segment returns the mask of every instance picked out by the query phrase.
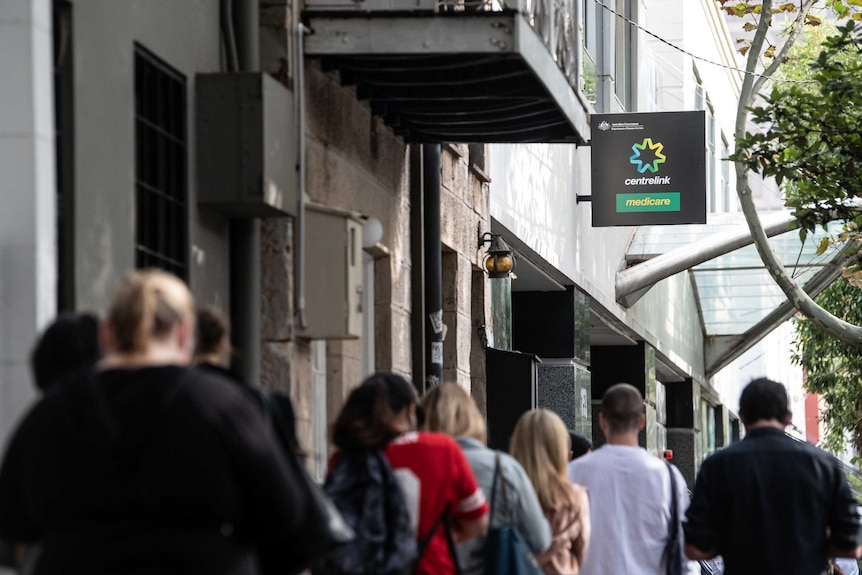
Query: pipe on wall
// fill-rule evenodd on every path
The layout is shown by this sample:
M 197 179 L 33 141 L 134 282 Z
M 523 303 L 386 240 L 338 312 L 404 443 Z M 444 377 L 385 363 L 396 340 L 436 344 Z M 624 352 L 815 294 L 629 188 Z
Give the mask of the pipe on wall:
M 257 385 L 260 380 L 261 347 L 260 342 L 261 286 L 261 264 L 260 260 L 261 228 L 260 219 L 233 219 L 230 223 L 230 313 L 233 345 L 239 352 L 234 359 L 234 371 L 242 380 L 251 385 Z M 231 27 L 235 35 L 235 51 L 239 71 L 247 72 L 259 70 L 259 13 L 258 0 L 223 0 L 229 12 Z M 226 52 L 230 54 L 230 46 Z
M 422 160 L 424 244 L 425 342 L 425 371 L 424 392 L 442 382 L 442 366 L 444 329 L 442 307 L 442 258 L 441 225 L 441 146 L 437 144 L 424 144 L 422 148 Z
M 410 184 L 410 244 L 411 266 L 411 326 L 412 380 L 420 392 L 424 392 L 425 372 L 425 318 L 424 251 L 423 170 L 422 160 L 423 154 L 421 145 L 411 144 L 409 148 Z
M 297 46 L 295 52 L 296 56 L 295 69 L 295 88 L 297 141 L 298 202 L 295 235 L 295 305 L 298 324 L 300 329 L 307 329 L 307 325 L 305 292 L 306 282 L 305 234 L 306 222 L 305 197 L 306 184 L 305 173 L 305 122 L 304 38 L 305 34 L 310 33 L 310 29 L 300 22 L 296 27 Z

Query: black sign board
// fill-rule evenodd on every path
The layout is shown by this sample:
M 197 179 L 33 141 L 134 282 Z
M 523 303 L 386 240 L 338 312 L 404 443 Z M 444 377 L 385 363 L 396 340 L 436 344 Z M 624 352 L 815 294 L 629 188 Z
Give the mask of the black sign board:
M 631 113 L 592 115 L 591 120 L 592 182 L 592 219 L 594 227 L 706 223 L 705 130 L 705 113 L 701 111 L 688 112 Z

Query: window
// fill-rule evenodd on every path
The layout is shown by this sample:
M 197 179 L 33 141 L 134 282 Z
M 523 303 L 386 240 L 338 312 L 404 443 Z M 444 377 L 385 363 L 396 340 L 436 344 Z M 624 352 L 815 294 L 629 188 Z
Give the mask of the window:
M 477 168 L 483 172 L 486 172 L 485 159 L 485 143 L 474 143 L 472 144 L 468 144 L 468 162 L 470 166 Z
M 598 101 L 598 72 L 597 67 L 599 42 L 598 38 L 601 27 L 600 9 L 597 5 L 596 0 L 582 0 L 579 21 L 580 34 L 582 45 L 582 56 L 581 85 L 585 98 L 595 106 Z
M 721 167 L 721 191 L 723 202 L 723 211 L 729 213 L 730 209 L 732 189 L 731 182 L 731 162 L 728 158 L 730 154 L 727 139 L 723 133 L 721 137 L 722 143 L 721 157 L 719 159 Z
M 187 201 L 186 81 L 184 76 L 142 47 L 136 45 L 135 56 L 135 133 L 136 155 L 136 267 L 159 267 L 187 280 L 187 248 L 188 240 Z
M 715 142 L 716 136 L 716 130 L 714 113 L 714 109 L 707 97 L 706 118 L 707 125 L 706 138 L 706 166 L 707 190 L 709 206 L 709 211 L 712 213 L 720 212 L 722 204 L 718 196 L 718 192 L 716 184 L 716 146 Z
M 628 110 L 631 102 L 629 77 L 631 72 L 631 27 L 622 16 L 631 20 L 631 3 L 625 0 L 615 0 L 615 7 L 616 15 L 611 15 L 615 22 L 614 32 L 615 56 L 613 73 L 615 94 L 622 109 Z

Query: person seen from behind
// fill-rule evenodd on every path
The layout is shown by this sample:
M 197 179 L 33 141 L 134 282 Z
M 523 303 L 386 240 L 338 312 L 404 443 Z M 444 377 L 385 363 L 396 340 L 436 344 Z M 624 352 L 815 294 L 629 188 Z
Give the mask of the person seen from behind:
M 101 357 L 98 338 L 98 319 L 95 315 L 88 313 L 73 314 L 65 313 L 59 315 L 40 335 L 30 357 L 31 368 L 35 385 L 41 392 L 45 393 L 74 373 L 92 367 Z
M 806 442 L 797 441 L 783 432 L 792 420 L 786 389 L 782 384 L 765 378 L 752 380 L 743 390 L 740 398 L 739 415 L 747 431 L 744 439 L 708 457 L 701 466 L 684 526 L 686 554 L 693 559 L 707 559 L 719 554 L 723 557 L 726 575 L 754 573 L 767 575 L 772 574 L 820 575 L 826 571 L 829 557 L 860 558 L 862 540 L 857 505 L 843 471 L 835 457 Z
M 539 501 L 552 530 L 552 542 L 549 549 L 536 557 L 545 575 L 578 575 L 587 556 L 591 538 L 590 505 L 584 488 L 569 481 L 566 476 L 566 467 L 569 450 L 569 435 L 564 423 L 555 413 L 545 409 L 536 409 L 524 413 L 517 422 L 511 440 L 510 453 L 523 467 L 535 488 Z
M 193 361 L 197 369 L 223 378 L 238 387 L 242 393 L 261 409 L 263 418 L 271 426 L 282 447 L 293 455 L 302 455 L 296 433 L 296 421 L 294 408 L 289 396 L 249 385 L 241 380 L 229 367 L 233 353 L 233 349 L 230 340 L 230 324 L 222 312 L 212 306 L 199 306 L 196 312 L 196 342 Z
M 228 320 L 222 312 L 213 306 L 199 306 L 196 310 L 196 335 L 193 362 L 198 368 L 215 373 L 240 384 L 238 377 L 229 369 L 233 351 L 230 339 L 230 328 Z
M 457 384 L 445 383 L 432 389 L 422 398 L 421 405 L 425 418 L 423 429 L 452 436 L 461 448 L 483 492 L 489 497 L 495 492 L 495 500 L 491 505 L 490 527 L 512 526 L 517 530 L 534 554 L 544 552 L 551 544 L 551 531 L 530 480 L 520 464 L 507 454 L 486 448 L 486 424 L 472 397 Z M 485 572 L 485 536 L 481 535 L 457 546 L 459 566 L 463 575 L 479 575 Z M 502 501 L 500 485 L 505 481 L 506 501 Z M 493 485 L 496 477 L 497 483 L 496 492 Z
M 332 429 L 332 440 L 337 450 L 332 459 L 325 489 L 357 535 L 355 541 L 333 555 L 339 569 L 328 571 L 372 574 L 403 572 L 412 568 L 411 561 L 420 558 L 415 572 L 421 575 L 450 575 L 456 572 L 447 537 L 450 533 L 455 543 L 464 542 L 484 532 L 487 527 L 488 506 L 465 457 L 453 439 L 443 434 L 417 431 L 417 398 L 414 386 L 398 374 L 379 372 L 370 376 L 350 394 Z M 382 484 L 384 489 L 357 489 L 357 485 Z M 411 538 L 411 546 L 400 539 L 406 534 Z M 381 538 L 386 540 L 385 550 L 377 543 Z M 372 526 L 379 530 L 370 534 Z
M 105 355 L 95 370 L 76 375 L 35 405 L 14 434 L 0 470 L 0 536 L 42 546 L 34 571 L 41 575 L 80 573 L 257 575 L 256 547 L 265 542 L 295 534 L 305 505 L 272 437 L 250 405 L 233 386 L 221 379 L 189 369 L 194 341 L 194 301 L 188 289 L 179 278 L 158 269 L 129 272 L 110 304 L 102 339 Z
M 669 550 L 681 557 L 683 549 L 683 537 L 672 538 L 673 531 L 680 533 L 681 518 L 689 502 L 685 481 L 678 469 L 649 453 L 639 444 L 638 435 L 645 425 L 645 407 L 643 397 L 638 389 L 628 383 L 619 383 L 610 387 L 603 396 L 599 416 L 599 424 L 607 443 L 598 449 L 569 463 L 568 476 L 570 480 L 587 488 L 590 499 L 593 540 L 587 560 L 582 566 L 582 575 L 605 575 L 612 573 L 646 575 L 665 575 L 670 572 L 667 559 Z M 700 568 L 695 561 L 678 561 L 675 567 L 691 574 L 700 573 Z M 675 500 L 677 513 L 676 524 L 672 524 L 672 496 Z
M 570 445 L 569 458 L 569 462 L 589 453 L 591 453 L 593 448 L 592 441 L 586 437 L 574 431 L 569 430 Z

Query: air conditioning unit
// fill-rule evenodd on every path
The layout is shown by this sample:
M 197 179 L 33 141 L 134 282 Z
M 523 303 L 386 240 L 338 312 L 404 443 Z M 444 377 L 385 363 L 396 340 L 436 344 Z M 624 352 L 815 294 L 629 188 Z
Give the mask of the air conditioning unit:
M 295 216 L 298 197 L 297 153 L 298 141 L 296 132 L 293 93 L 269 75 L 262 73 L 197 74 L 195 90 L 196 107 L 197 175 L 197 198 L 200 205 L 207 206 L 231 218 Z
M 416 11 L 437 11 L 438 0 L 306 0 L 305 9 L 309 11 L 329 10 L 334 11 L 365 11 L 369 12 L 378 11 L 401 11 L 405 12 Z
M 363 285 L 363 222 L 355 216 L 320 206 L 308 205 L 306 209 L 306 309 L 307 329 L 299 329 L 299 335 L 312 339 L 352 339 L 362 336 L 362 317 L 361 300 Z

